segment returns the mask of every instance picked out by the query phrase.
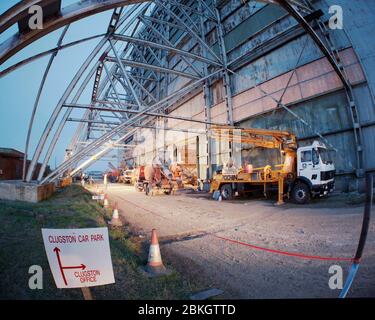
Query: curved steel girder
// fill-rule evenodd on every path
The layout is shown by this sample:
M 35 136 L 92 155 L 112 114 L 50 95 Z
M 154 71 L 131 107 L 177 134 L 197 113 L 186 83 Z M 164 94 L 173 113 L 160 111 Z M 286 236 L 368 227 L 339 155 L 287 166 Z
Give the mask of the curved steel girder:
M 28 15 L 28 8 L 29 8 L 34 5 L 39 5 L 43 3 L 45 5 L 50 3 L 54 1 L 55 0 L 25 0 L 19 2 L 4 13 L 0 16 L 0 33 L 4 32 L 7 29 L 12 25 L 20 20 L 24 18 Z
M 142 2 L 149 2 L 142 0 L 83 0 L 61 9 L 61 15 L 57 17 L 53 17 L 44 22 L 43 29 L 38 29 L 30 31 L 24 34 L 17 33 L 0 44 L 0 65 L 2 64 L 12 56 L 25 47 L 44 36 L 58 29 L 63 26 L 92 15 L 118 7 L 129 5 Z M 0 33 L 10 27 L 10 25 L 19 21 L 27 15 L 28 8 L 32 5 L 51 0 L 31 0 L 27 1 L 23 1 L 19 3 L 0 16 Z
M 145 0 L 81 0 L 76 3 L 61 9 L 61 14 L 57 17 L 52 17 L 45 21 L 44 24 L 43 29 L 36 29 L 23 34 L 17 33 L 0 44 L 0 65 L 2 64 L 12 56 L 28 45 L 63 26 L 92 15 L 118 7 L 143 2 L 150 2 Z M 12 7 L 0 16 L 0 33 L 4 32 L 14 24 L 25 18 L 28 14 L 28 9 L 33 5 L 45 5 L 53 2 L 57 0 L 23 0 Z M 274 4 L 280 4 L 275 0 L 258 0 L 262 2 Z M 297 1 L 292 2 L 296 3 Z

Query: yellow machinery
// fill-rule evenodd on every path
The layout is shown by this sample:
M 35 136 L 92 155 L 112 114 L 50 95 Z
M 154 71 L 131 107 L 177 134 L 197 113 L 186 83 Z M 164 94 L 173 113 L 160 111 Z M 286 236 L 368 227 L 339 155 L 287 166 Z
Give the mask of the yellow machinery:
M 67 176 L 63 177 L 63 178 L 59 180 L 59 186 L 60 188 L 64 188 L 71 185 L 72 183 L 72 177 L 68 176 Z
M 170 170 L 173 176 L 173 181 L 174 179 L 177 183 L 179 189 L 188 188 L 196 189 L 198 185 L 197 180 L 197 165 L 195 164 L 191 164 L 183 163 L 185 164 L 178 163 L 176 163 L 169 166 L 169 170 Z
M 265 166 L 254 168 L 250 165 L 245 168 L 234 168 L 231 162 L 224 167 L 221 173 L 214 174 L 211 184 L 211 192 L 219 191 L 225 198 L 230 198 L 236 185 L 241 184 L 251 184 L 255 186 L 263 186 L 263 190 L 265 195 L 269 186 L 274 185 L 278 185 L 278 204 L 284 204 L 284 186 L 285 180 L 292 181 L 296 178 L 296 156 L 297 148 L 296 137 L 289 132 L 258 129 L 245 129 L 229 127 L 212 127 L 210 136 L 215 139 L 226 140 L 233 143 L 250 144 L 256 147 L 271 149 L 279 149 L 283 160 L 283 163 L 272 166 L 266 164 Z

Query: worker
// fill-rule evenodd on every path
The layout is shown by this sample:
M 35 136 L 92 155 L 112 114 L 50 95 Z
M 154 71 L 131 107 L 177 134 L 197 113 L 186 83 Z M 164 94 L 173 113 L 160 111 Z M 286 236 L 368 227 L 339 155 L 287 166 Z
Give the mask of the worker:
M 89 184 L 89 185 L 93 185 L 95 183 L 94 180 L 91 175 L 88 175 L 87 180 Z
M 83 188 L 85 185 L 85 174 L 86 173 L 82 172 L 81 177 L 81 184 Z
M 228 162 L 224 165 L 223 169 L 223 173 L 230 174 L 237 174 L 238 171 L 235 165 L 234 159 L 233 158 L 229 158 Z
M 105 173 L 103 179 L 103 183 L 106 190 L 107 188 L 107 179 L 108 181 L 107 177 L 107 173 Z

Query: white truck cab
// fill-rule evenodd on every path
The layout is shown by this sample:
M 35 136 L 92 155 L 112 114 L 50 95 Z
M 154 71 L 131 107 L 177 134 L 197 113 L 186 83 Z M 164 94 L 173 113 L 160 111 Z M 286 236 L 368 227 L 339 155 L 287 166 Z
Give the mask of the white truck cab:
M 312 145 L 308 146 L 300 147 L 297 150 L 297 177 L 296 182 L 292 190 L 292 197 L 296 203 L 305 203 L 310 200 L 310 196 L 322 196 L 326 195 L 334 190 L 334 183 L 335 169 L 333 161 L 330 158 L 330 154 L 326 146 L 322 143 L 318 141 L 314 141 Z

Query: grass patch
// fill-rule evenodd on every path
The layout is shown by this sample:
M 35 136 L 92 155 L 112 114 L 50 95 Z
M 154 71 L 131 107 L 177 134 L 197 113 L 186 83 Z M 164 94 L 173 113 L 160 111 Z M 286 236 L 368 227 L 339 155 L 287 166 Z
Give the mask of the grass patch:
M 73 185 L 58 192 L 48 200 L 35 204 L 16 201 L 0 201 L 0 217 L 2 224 L 0 232 L 0 299 L 83 299 L 80 289 L 57 289 L 52 278 L 42 240 L 41 228 L 85 228 L 106 226 L 106 220 L 110 219 L 110 214 L 92 199 L 89 192 L 77 185 Z M 188 299 L 191 293 L 203 289 L 200 285 L 184 278 L 174 270 L 171 275 L 158 278 L 147 278 L 138 269 L 146 263 L 146 253 L 142 248 L 147 247 L 144 239 L 132 234 L 127 226 L 120 229 L 109 230 L 111 252 L 116 284 L 90 288 L 95 299 Z M 40 265 L 43 269 L 43 290 L 31 290 L 28 286 L 29 275 L 28 270 L 31 265 Z

